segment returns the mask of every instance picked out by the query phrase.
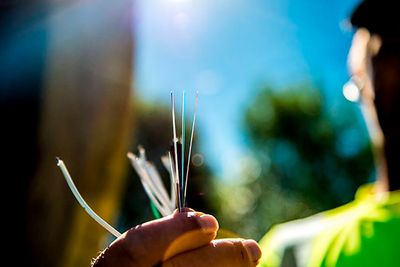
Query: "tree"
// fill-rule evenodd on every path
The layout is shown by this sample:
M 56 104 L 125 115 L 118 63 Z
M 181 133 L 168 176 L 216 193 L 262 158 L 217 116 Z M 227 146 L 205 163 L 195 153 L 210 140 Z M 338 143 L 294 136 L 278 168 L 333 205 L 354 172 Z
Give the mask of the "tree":
M 104 245 L 103 237 L 106 232 L 86 214 L 75 200 L 56 165 L 55 156 L 63 157 L 78 187 L 89 204 L 107 221 L 112 221 L 117 212 L 124 175 L 124 152 L 127 146 L 131 126 L 129 122 L 132 86 L 132 67 L 133 47 L 131 15 L 133 4 L 129 1 L 55 1 L 40 0 L 32 1 L 15 1 L 7 0 L 0 3 L 0 112 L 2 116 L 2 129 L 0 136 L 3 159 L 2 172 L 5 210 L 3 210 L 6 250 L 7 255 L 21 255 L 11 265 L 32 266 L 89 266 L 91 260 Z
M 332 113 L 325 104 L 319 90 L 307 85 L 303 85 L 282 90 L 274 90 L 268 87 L 262 89 L 249 106 L 245 114 L 244 123 L 252 153 L 250 157 L 250 166 L 258 166 L 260 170 L 254 178 L 254 168 L 244 172 L 239 184 L 242 191 L 247 192 L 248 197 L 244 199 L 250 203 L 235 218 L 231 218 L 232 225 L 237 229 L 242 229 L 241 233 L 258 239 L 273 224 L 305 216 L 341 205 L 351 200 L 357 187 L 366 182 L 372 175 L 373 162 L 369 144 L 367 140 L 365 130 L 357 122 L 357 115 L 354 109 L 348 104 L 342 103 L 336 113 Z M 227 216 L 233 212 L 228 209 Z M 335 121 L 333 117 L 340 119 Z

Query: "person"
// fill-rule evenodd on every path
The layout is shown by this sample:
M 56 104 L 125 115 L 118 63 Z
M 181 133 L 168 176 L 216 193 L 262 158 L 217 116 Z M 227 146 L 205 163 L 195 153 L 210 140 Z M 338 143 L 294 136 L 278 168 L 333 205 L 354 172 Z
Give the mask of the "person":
M 361 109 L 371 138 L 376 166 L 377 179 L 375 183 L 361 186 L 352 202 L 338 208 L 306 218 L 274 226 L 259 242 L 263 253 L 260 265 L 264 267 L 289 266 L 379 266 L 392 267 L 400 265 L 398 250 L 400 243 L 400 130 L 398 116 L 400 112 L 400 25 L 397 18 L 400 14 L 395 1 L 364 0 L 355 10 L 351 17 L 351 23 L 356 29 L 348 57 L 349 68 L 353 87 L 359 89 Z
M 398 14 L 395 1 L 364 0 L 354 12 L 351 18 L 351 24 L 357 28 L 349 54 L 349 67 L 352 78 L 352 83 L 358 87 L 361 95 L 360 103 L 372 141 L 377 168 L 377 179 L 375 183 L 362 186 L 358 191 L 354 201 L 338 208 L 303 219 L 275 226 L 260 241 L 262 255 L 259 266 L 265 267 L 288 266 L 307 266 L 311 267 L 322 266 L 379 266 L 392 267 L 399 266 L 398 249 L 400 242 L 400 166 L 398 162 L 400 158 L 400 129 L 396 115 L 400 113 L 400 74 L 400 24 L 396 21 Z M 128 231 L 124 238 L 135 242 L 117 240 L 100 257 L 95 266 L 113 266 L 109 261 L 120 258 L 140 259 L 144 261 L 136 266 L 149 266 L 156 262 L 170 266 L 237 266 L 243 264 L 257 264 L 256 257 L 249 261 L 250 257 L 245 252 L 258 248 L 254 241 L 232 240 L 213 240 L 212 235 L 208 238 L 187 238 L 191 242 L 177 245 L 171 245 L 187 234 L 187 224 L 180 222 L 176 232 L 170 228 L 172 224 L 147 237 L 140 234 L 136 237 Z M 176 214 L 167 220 L 178 222 L 184 214 Z M 166 235 L 164 242 L 158 242 L 159 246 L 153 242 L 162 235 Z M 150 229 L 160 222 L 153 221 L 144 228 Z M 147 255 L 156 248 L 159 253 Z M 144 246 L 140 248 L 136 242 L 143 242 Z M 253 244 L 251 250 L 244 243 Z
M 131 266 L 139 267 L 160 266 L 191 266 L 195 267 L 208 266 L 214 266 L 247 267 L 256 266 L 261 256 L 261 251 L 258 245 L 254 240 L 232 239 L 215 239 L 218 228 L 218 222 L 213 216 L 187 209 L 183 212 L 176 212 L 169 216 L 148 222 L 130 229 L 119 237 L 92 262 L 92 267 Z

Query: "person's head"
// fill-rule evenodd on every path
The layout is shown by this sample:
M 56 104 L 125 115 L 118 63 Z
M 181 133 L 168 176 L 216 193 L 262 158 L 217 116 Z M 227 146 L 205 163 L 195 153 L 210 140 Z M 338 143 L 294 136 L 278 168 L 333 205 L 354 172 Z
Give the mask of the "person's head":
M 348 59 L 350 73 L 358 85 L 361 90 L 361 97 L 360 101 L 363 107 L 373 142 L 377 146 L 383 148 L 388 167 L 389 177 L 392 166 L 392 161 L 400 159 L 400 148 L 399 144 L 400 134 L 400 119 L 395 115 L 400 114 L 400 11 L 397 7 L 396 1 L 384 0 L 364 0 L 355 10 L 351 17 L 351 23 L 356 29 Z

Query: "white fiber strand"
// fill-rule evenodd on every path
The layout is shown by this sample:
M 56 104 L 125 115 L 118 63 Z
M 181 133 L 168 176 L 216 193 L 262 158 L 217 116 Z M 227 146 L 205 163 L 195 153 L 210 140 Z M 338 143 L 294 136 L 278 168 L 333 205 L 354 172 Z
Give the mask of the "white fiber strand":
M 98 215 L 95 213 L 85 201 L 79 192 L 74 183 L 63 161 L 62 160 L 57 158 L 57 165 L 61 170 L 67 183 L 73 194 L 79 203 L 90 216 L 104 228 L 113 235 L 118 238 L 121 234 Z

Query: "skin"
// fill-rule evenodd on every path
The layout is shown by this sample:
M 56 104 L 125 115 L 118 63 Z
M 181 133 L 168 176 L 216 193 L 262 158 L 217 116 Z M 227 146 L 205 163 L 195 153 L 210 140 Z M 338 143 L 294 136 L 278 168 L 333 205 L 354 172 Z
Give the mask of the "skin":
M 169 216 L 139 225 L 129 230 L 116 240 L 104 251 L 99 256 L 93 263 L 93 267 L 109 267 L 114 266 L 125 267 L 132 266 L 139 267 L 162 266 L 170 267 L 185 266 L 201 267 L 204 266 L 237 267 L 256 266 L 261 256 L 261 251 L 256 242 L 252 240 L 234 239 L 223 239 L 215 240 L 216 234 L 218 230 L 218 222 L 213 216 L 193 211 L 187 211 L 179 213 L 177 212 Z
M 400 38 L 396 37 L 382 37 L 376 34 L 371 34 L 366 28 L 361 28 L 356 31 L 354 36 L 348 59 L 350 72 L 353 76 L 362 81 L 361 100 L 361 107 L 371 137 L 375 158 L 378 177 L 377 182 L 378 192 L 383 192 L 400 190 L 400 166 L 399 162 L 400 156 L 400 128 L 398 124 L 398 117 L 395 115 L 400 114 Z

